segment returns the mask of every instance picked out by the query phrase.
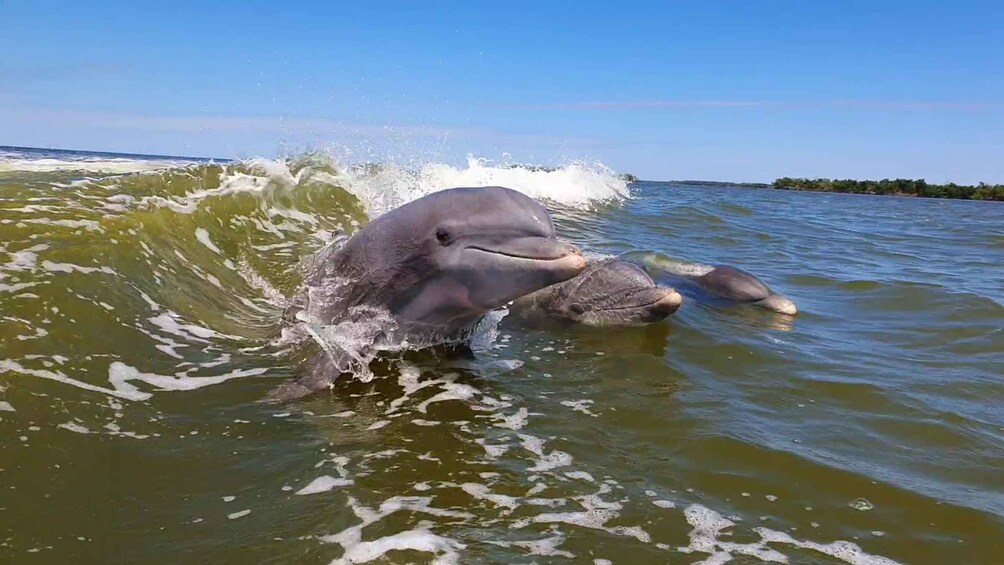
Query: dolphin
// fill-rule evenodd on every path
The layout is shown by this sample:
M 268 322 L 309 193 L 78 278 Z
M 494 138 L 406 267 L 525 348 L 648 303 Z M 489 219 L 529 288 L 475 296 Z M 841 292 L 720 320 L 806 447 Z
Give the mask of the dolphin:
M 332 345 L 328 339 L 317 339 L 324 349 L 309 360 L 305 376 L 283 384 L 268 396 L 273 400 L 286 400 L 304 396 L 331 385 L 337 376 L 369 360 L 373 344 L 391 342 L 417 347 L 461 340 L 489 312 L 521 296 L 575 276 L 586 267 L 586 261 L 575 247 L 557 240 L 553 223 L 544 206 L 519 192 L 503 187 L 459 187 L 431 193 L 378 217 L 338 245 L 333 245 L 315 255 L 302 286 L 284 315 L 286 322 L 302 322 L 316 339 L 325 328 L 334 328 L 343 345 Z
M 644 270 L 634 264 L 616 259 L 607 259 L 589 264 L 584 271 L 569 280 L 556 284 L 517 299 L 512 304 L 513 311 L 523 318 L 532 318 L 541 314 L 554 318 L 572 321 L 592 326 L 639 326 L 663 320 L 679 308 L 682 301 L 681 295 L 671 288 L 658 286 Z
M 750 273 L 729 265 L 709 265 L 668 259 L 660 254 L 645 253 L 639 258 L 646 268 L 670 275 L 684 283 L 694 287 L 710 296 L 737 303 L 746 303 L 779 313 L 794 316 L 798 311 L 794 302 L 789 298 L 776 293 L 762 280 Z

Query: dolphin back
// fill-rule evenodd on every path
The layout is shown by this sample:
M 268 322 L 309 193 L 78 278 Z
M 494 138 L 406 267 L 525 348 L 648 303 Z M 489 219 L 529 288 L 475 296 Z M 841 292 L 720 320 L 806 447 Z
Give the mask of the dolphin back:
M 701 287 L 711 294 L 739 302 L 755 302 L 766 298 L 773 293 L 764 282 L 748 272 L 726 265 L 721 265 L 716 267 L 711 271 L 697 278 Z

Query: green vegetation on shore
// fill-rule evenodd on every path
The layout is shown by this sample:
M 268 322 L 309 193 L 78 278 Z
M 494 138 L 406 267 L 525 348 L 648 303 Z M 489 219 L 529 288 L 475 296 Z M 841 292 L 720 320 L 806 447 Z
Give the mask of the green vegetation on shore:
M 974 186 L 951 183 L 942 185 L 930 184 L 923 180 L 899 179 L 885 179 L 878 181 L 867 180 L 863 181 L 844 179 L 813 179 L 784 177 L 776 180 L 772 188 L 786 190 L 813 191 L 880 195 L 916 196 L 920 197 L 1004 201 L 1004 185 L 991 185 L 984 183 Z

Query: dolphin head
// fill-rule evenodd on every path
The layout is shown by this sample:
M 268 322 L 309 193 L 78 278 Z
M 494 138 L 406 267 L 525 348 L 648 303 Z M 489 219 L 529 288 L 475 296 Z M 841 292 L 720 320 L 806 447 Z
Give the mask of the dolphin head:
M 641 268 L 631 263 L 614 259 L 594 263 L 573 279 L 556 287 L 555 301 L 550 307 L 553 314 L 556 309 L 561 316 L 589 325 L 600 326 L 620 325 L 624 326 L 649 324 L 664 319 L 675 312 L 680 307 L 682 300 L 681 295 L 671 288 L 658 286 Z
M 586 262 L 577 249 L 556 239 L 553 223 L 543 206 L 521 193 L 503 187 L 452 188 L 430 194 L 387 213 L 368 225 L 346 244 L 347 250 L 367 262 L 364 268 L 374 292 L 380 294 L 392 314 L 404 321 L 440 326 L 459 326 L 516 298 L 573 277 L 585 268 Z
M 791 299 L 776 293 L 765 283 L 757 277 L 743 270 L 727 265 L 718 265 L 711 271 L 697 279 L 703 288 L 714 295 L 739 302 L 746 302 L 776 312 L 789 315 L 797 315 L 797 307 Z

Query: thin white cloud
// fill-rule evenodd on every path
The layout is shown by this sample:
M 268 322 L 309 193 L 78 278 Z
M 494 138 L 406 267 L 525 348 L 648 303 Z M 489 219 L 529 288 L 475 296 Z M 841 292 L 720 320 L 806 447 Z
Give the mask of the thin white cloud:
M 726 108 L 742 108 L 764 106 L 765 102 L 755 101 L 699 100 L 655 100 L 651 101 L 590 101 L 570 104 L 568 107 L 607 109 L 652 108 L 686 108 L 703 107 Z
M 389 125 L 360 125 L 322 118 L 314 118 L 255 116 L 171 116 L 54 109 L 35 109 L 23 112 L 31 121 L 70 126 L 114 128 L 197 133 L 210 132 L 309 133 L 366 133 L 375 134 L 393 131 L 400 134 L 420 136 L 441 137 L 467 133 L 473 130 L 427 126 Z
M 713 108 L 732 109 L 817 109 L 834 108 L 906 111 L 915 110 L 961 110 L 965 111 L 1004 110 L 1004 101 L 914 101 L 842 99 L 838 100 L 806 101 L 732 100 L 647 100 L 563 102 L 547 104 L 510 105 L 505 107 L 513 109 L 536 110 L 594 110 L 677 109 Z
M 66 61 L 61 63 L 47 64 L 35 64 L 31 65 L 0 63 L 0 82 L 6 82 L 8 86 L 22 86 L 26 83 L 41 81 L 65 81 L 69 78 L 86 77 L 91 81 L 98 77 L 106 77 L 126 74 L 140 68 L 137 64 L 124 61 L 96 61 L 76 62 Z
M 168 116 L 40 108 L 7 109 L 10 114 L 19 114 L 22 120 L 64 127 L 93 127 L 150 131 L 190 133 L 262 133 L 280 135 L 338 135 L 343 136 L 450 139 L 494 138 L 511 142 L 540 143 L 575 142 L 591 144 L 597 141 L 589 138 L 517 133 L 497 130 L 492 128 L 399 124 L 360 124 L 325 118 L 254 116 Z
M 593 160 L 604 139 L 596 137 L 566 136 L 555 133 L 521 133 L 488 127 L 415 124 L 356 123 L 328 118 L 282 117 L 235 115 L 167 115 L 66 109 L 35 106 L 18 100 L 4 100 L 0 97 L 0 144 L 48 147 L 64 147 L 170 155 L 210 155 L 220 157 L 266 156 L 320 150 L 351 160 L 385 161 L 457 162 L 469 154 L 493 158 L 510 158 L 520 161 L 549 163 L 555 160 L 580 159 Z

